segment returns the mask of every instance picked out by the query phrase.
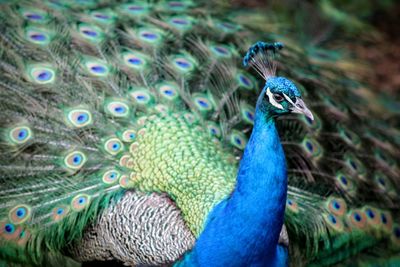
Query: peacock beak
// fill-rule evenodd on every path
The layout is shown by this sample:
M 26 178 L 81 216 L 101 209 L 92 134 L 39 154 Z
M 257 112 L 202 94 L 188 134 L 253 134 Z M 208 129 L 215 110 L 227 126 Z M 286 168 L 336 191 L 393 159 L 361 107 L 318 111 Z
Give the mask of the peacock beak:
M 307 117 L 312 120 L 314 120 L 313 114 L 311 112 L 307 107 L 304 102 L 301 98 L 296 97 L 296 101 L 295 103 L 291 102 L 292 103 L 292 107 L 290 109 L 292 113 L 296 113 L 303 114 Z

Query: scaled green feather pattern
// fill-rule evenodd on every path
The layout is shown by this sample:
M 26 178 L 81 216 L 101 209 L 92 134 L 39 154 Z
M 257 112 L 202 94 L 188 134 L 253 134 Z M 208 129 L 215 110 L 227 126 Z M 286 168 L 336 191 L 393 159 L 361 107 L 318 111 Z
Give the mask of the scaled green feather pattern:
M 232 192 L 236 179 L 237 161 L 233 155 L 224 148 L 218 139 L 212 140 L 210 134 L 197 123 L 188 121 L 183 114 L 176 113 L 169 116 L 154 116 L 146 119 L 143 128 L 139 129 L 137 141 L 130 146 L 130 150 L 133 161 L 132 171 L 130 175 L 130 182 L 132 186 L 146 192 L 167 192 L 183 213 L 183 217 L 194 234 L 198 236 L 203 228 L 207 215 L 213 207 Z M 185 116 L 194 115 L 186 112 Z

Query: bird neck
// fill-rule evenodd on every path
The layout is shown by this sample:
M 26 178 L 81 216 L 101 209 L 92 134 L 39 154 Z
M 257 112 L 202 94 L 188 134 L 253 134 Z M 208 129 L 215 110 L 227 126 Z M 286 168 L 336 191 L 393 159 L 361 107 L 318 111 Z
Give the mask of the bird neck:
M 205 228 L 199 237 L 193 249 L 177 266 L 208 266 L 211 262 L 213 266 L 243 266 L 269 263 L 273 267 L 277 261 L 281 261 L 277 248 L 280 233 L 283 223 L 287 189 L 286 161 L 273 118 L 256 109 L 256 116 L 254 128 L 249 141 L 246 147 L 239 167 L 236 186 L 231 196 L 216 206 L 209 216 Z

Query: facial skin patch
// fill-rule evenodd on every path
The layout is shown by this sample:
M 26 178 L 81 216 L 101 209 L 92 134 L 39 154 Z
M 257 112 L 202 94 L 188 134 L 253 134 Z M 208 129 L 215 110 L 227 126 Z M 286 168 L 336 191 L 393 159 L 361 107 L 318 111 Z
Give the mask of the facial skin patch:
M 269 100 L 270 103 L 277 108 L 282 110 L 284 109 L 282 105 L 276 102 L 271 91 L 270 92 L 270 88 L 267 88 L 266 95 L 268 96 Z

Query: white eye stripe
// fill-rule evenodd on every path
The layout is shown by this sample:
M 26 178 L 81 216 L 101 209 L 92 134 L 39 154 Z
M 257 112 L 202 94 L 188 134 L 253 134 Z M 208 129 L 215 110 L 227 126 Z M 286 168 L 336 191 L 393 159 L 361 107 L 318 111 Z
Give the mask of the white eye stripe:
M 283 95 L 288 102 L 294 106 L 295 106 L 295 102 L 294 104 L 290 97 L 288 97 L 284 92 Z
M 270 92 L 270 88 L 267 88 L 267 90 L 266 94 L 268 97 L 270 103 L 277 108 L 282 110 L 284 109 L 282 105 L 275 101 L 275 100 L 271 91 Z M 285 94 L 284 95 L 286 98 Z

